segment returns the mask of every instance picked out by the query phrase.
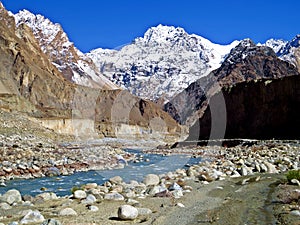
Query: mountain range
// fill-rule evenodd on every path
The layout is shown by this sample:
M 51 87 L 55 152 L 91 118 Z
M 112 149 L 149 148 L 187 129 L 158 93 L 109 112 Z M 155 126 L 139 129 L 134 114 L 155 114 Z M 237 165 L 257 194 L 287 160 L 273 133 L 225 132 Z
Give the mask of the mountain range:
M 125 138 L 152 138 L 163 141 L 170 139 L 177 139 L 181 134 L 181 128 L 171 116 L 151 101 L 141 99 L 119 88 L 104 77 L 95 77 L 103 80 L 95 87 L 87 87 L 76 84 L 74 82 L 86 80 L 97 83 L 83 69 L 88 67 L 81 67 L 75 62 L 80 62 L 84 57 L 77 59 L 71 58 L 78 53 L 72 44 L 67 46 L 71 47 L 62 53 L 70 54 L 70 58 L 59 55 L 60 51 L 51 52 L 51 42 L 48 50 L 40 45 L 41 41 L 36 38 L 36 32 L 24 23 L 19 23 L 0 3 L 0 106 L 1 110 L 18 112 L 26 115 L 33 121 L 61 133 L 72 134 L 79 138 L 91 138 L 107 136 Z M 76 80 L 69 80 L 68 72 L 64 74 L 65 69 L 75 74 L 77 69 L 82 69 L 82 79 Z M 65 64 L 59 60 L 64 59 L 71 64 Z M 58 32 L 59 37 L 65 36 Z M 75 49 L 75 53 L 70 50 Z M 64 67 L 58 66 L 60 63 Z
M 2 78 L 6 86 L 30 103 L 26 112 L 35 117 L 50 117 L 77 118 L 87 117 L 96 121 L 93 125 L 97 132 L 105 136 L 115 136 L 120 130 L 124 133 L 152 133 L 153 126 L 161 131 L 172 133 L 170 136 L 180 133 L 181 137 L 185 136 L 185 125 L 191 129 L 189 139 L 209 138 L 207 125 L 200 136 L 199 121 L 206 125 L 208 111 L 212 115 L 212 100 L 224 92 L 224 98 L 218 106 L 224 103 L 224 107 L 219 107 L 217 115 L 228 123 L 227 137 L 254 137 L 259 129 L 264 130 L 260 124 L 271 127 L 275 122 L 276 114 L 286 118 L 287 114 L 297 115 L 292 106 L 299 103 L 297 83 L 300 69 L 300 34 L 290 41 L 270 39 L 264 43 L 256 44 L 249 39 L 234 41 L 227 45 L 216 44 L 196 34 L 188 34 L 183 28 L 160 25 L 148 29 L 145 34 L 119 49 L 95 49 L 88 53 L 81 53 L 70 40 L 61 26 L 40 15 L 35 15 L 25 9 L 16 14 L 9 13 L 1 5 L 2 41 L 3 56 L 12 51 L 14 55 L 2 60 L 2 65 L 9 65 L 13 68 L 20 61 L 15 71 L 8 71 L 12 79 Z M 267 106 L 279 104 L 277 107 L 291 101 L 287 110 L 258 113 L 245 105 L 245 98 L 249 84 L 252 90 L 260 90 Z M 294 89 L 281 99 L 276 94 L 266 91 L 280 85 L 281 81 Z M 226 115 L 226 102 L 230 108 L 235 105 L 237 113 L 241 110 L 239 120 L 234 122 L 235 117 Z M 239 124 L 242 128 L 246 122 L 255 126 L 245 126 L 240 133 L 231 131 Z M 266 124 L 262 122 L 269 112 L 271 116 Z M 95 112 L 85 112 L 91 105 Z M 126 113 L 120 116 L 117 114 L 125 108 Z M 298 119 L 293 117 L 295 124 L 300 123 Z M 261 81 L 271 84 L 263 86 Z M 240 89 L 241 97 L 235 92 Z M 259 119 L 254 116 L 256 113 L 260 115 Z M 264 104 L 256 99 L 258 105 Z M 167 123 L 163 128 L 159 124 Z M 24 55 L 31 56 L 31 61 Z M 34 72 L 38 67 L 40 72 Z M 293 81 L 295 85 L 288 85 Z M 246 118 L 253 118 L 247 122 Z M 55 83 L 60 83 L 57 88 Z M 259 97 L 253 92 L 253 96 Z M 286 121 L 290 125 L 290 120 Z

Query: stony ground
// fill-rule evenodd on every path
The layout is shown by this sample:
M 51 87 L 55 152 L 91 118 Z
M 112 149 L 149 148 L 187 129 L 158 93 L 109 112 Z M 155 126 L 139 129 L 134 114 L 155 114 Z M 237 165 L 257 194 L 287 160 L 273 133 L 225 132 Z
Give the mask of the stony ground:
M 188 169 L 181 169 L 158 175 L 150 174 L 146 176 L 143 182 L 132 181 L 128 183 L 123 182 L 122 177 L 114 177 L 102 185 L 88 184 L 68 197 L 57 198 L 54 194 L 44 193 L 35 197 L 27 196 L 19 196 L 15 193 L 0 196 L 0 222 L 7 224 L 13 221 L 18 221 L 22 224 L 23 219 L 32 218 L 39 221 L 31 224 L 41 224 L 41 219 L 53 219 L 51 223 L 47 221 L 43 224 L 60 224 L 52 222 L 56 220 L 63 224 L 181 224 L 289 224 L 300 225 L 300 192 L 299 181 L 292 183 L 288 182 L 285 175 L 288 171 L 299 169 L 299 142 L 265 141 L 251 146 L 238 146 L 230 148 L 218 147 L 199 147 L 191 149 L 176 149 L 177 153 L 182 152 L 193 151 L 194 156 L 199 155 L 208 160 L 196 165 L 190 165 Z M 130 208 L 128 213 L 124 215 L 118 211 L 125 205 Z M 159 154 L 166 154 L 169 150 L 154 150 Z M 127 221 L 123 218 L 129 215 Z

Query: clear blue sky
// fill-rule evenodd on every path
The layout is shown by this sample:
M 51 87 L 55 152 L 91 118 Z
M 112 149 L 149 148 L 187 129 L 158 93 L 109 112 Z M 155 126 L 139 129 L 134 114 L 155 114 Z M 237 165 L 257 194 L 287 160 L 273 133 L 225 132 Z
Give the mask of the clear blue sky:
M 148 1 L 140 0 L 134 1 L 126 0 L 84 0 L 80 1 L 74 0 L 0 0 L 7 9 L 15 13 L 24 8 L 36 14 L 40 13 L 54 22 L 60 23 L 70 38 L 81 51 L 86 52 L 97 47 L 112 48 L 131 42 L 136 37 L 142 36 L 148 28 L 159 24 L 179 26 L 184 28 L 188 32 L 200 35 L 216 43 L 225 44 L 237 39 L 251 38 L 256 42 L 263 42 L 272 37 L 289 40 L 300 33 L 299 19 L 300 7 L 300 0 L 294 0 L 205 0 L 185 0 L 181 1 L 177 0 L 154 0 Z

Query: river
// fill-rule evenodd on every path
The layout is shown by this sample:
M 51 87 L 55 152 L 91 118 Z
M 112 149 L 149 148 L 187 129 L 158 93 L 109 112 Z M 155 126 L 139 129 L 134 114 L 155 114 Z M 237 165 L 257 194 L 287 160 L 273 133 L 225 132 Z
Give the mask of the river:
M 68 176 L 46 177 L 31 179 L 19 179 L 11 180 L 6 182 L 7 187 L 0 187 L 0 195 L 11 189 L 16 189 L 20 191 L 22 195 L 30 195 L 34 196 L 43 192 L 41 189 L 45 190 L 48 192 L 53 192 L 60 196 L 71 195 L 71 188 L 75 186 L 80 186 L 87 183 L 97 183 L 98 185 L 102 184 L 110 178 L 116 176 L 121 176 L 125 182 L 129 182 L 131 180 L 142 181 L 144 176 L 151 173 L 157 174 L 161 174 L 181 168 L 187 168 L 187 166 L 199 163 L 202 158 L 192 158 L 187 155 L 178 155 L 164 156 L 156 154 L 144 154 L 138 150 L 126 149 L 127 152 L 138 154 L 143 156 L 144 160 L 138 163 L 130 162 L 122 169 L 105 170 L 81 172 L 77 172 Z

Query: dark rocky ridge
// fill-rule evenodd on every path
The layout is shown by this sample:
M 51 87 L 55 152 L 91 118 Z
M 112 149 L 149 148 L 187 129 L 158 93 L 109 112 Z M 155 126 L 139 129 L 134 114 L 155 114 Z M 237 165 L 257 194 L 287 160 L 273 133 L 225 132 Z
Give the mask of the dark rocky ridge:
M 212 119 L 211 112 L 209 107 L 205 110 L 204 114 L 190 129 L 190 137 L 186 140 L 191 141 L 207 139 L 214 139 L 227 138 L 225 139 L 238 138 L 265 139 L 299 139 L 300 135 L 298 131 L 300 124 L 300 76 L 296 75 L 273 80 L 263 79 L 257 81 L 243 82 L 230 87 L 225 87 L 210 99 L 210 103 L 219 101 L 221 94 L 224 98 L 226 107 L 226 131 L 224 136 L 220 136 L 216 133 L 211 133 L 211 125 Z M 216 124 L 223 124 L 222 116 L 217 116 L 214 118 Z
M 290 92 L 284 87 L 288 81 L 283 82 L 280 78 L 299 75 L 297 69 L 291 64 L 278 58 L 272 49 L 268 47 L 256 46 L 251 40 L 246 39 L 230 52 L 221 67 L 208 75 L 191 84 L 185 91 L 176 96 L 173 100 L 165 105 L 164 109 L 172 115 L 174 119 L 181 123 L 191 127 L 189 140 L 193 140 L 213 138 L 224 138 L 225 126 L 227 126 L 225 138 L 252 138 L 283 137 L 281 133 L 277 135 L 277 131 L 271 132 L 270 126 L 280 127 L 286 122 L 285 126 L 289 126 L 291 121 L 283 120 L 279 123 L 277 120 L 280 116 L 285 117 L 298 105 L 290 105 L 289 97 L 295 100 L 296 90 L 294 86 L 289 86 L 291 90 L 295 89 L 295 92 Z M 267 107 L 271 107 L 269 101 L 273 102 L 274 111 L 268 116 L 266 109 L 258 115 L 259 111 L 252 110 L 249 106 L 257 110 L 263 108 L 267 103 Z M 211 120 L 208 120 L 209 110 L 213 103 L 214 123 L 214 130 L 210 137 Z M 278 90 L 274 89 L 275 85 L 271 82 L 276 79 L 278 84 Z M 240 111 L 240 118 L 236 122 L 232 121 Z M 265 81 L 271 83 L 271 85 L 263 86 Z M 261 101 L 260 96 L 265 99 L 266 103 Z M 291 106 L 286 112 L 284 108 L 288 106 Z M 225 101 L 222 95 L 218 94 L 224 92 Z M 283 92 L 281 97 L 277 96 L 280 92 Z M 201 122 L 199 131 L 199 117 Z M 257 116 L 260 120 L 254 121 Z M 245 113 L 241 113 L 244 109 Z M 249 103 L 243 103 L 249 101 Z

